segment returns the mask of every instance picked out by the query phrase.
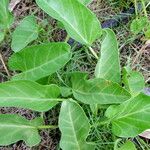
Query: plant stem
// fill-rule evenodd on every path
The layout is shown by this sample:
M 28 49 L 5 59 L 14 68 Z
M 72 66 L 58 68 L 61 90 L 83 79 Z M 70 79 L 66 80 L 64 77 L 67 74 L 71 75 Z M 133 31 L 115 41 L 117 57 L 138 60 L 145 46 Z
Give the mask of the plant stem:
M 114 150 L 117 150 L 118 148 L 118 143 L 122 141 L 122 139 L 117 139 L 115 142 L 114 146 Z
M 137 0 L 134 0 L 134 4 L 135 8 L 136 18 L 138 16 L 138 12 L 137 5 Z
M 100 126 L 109 125 L 110 124 L 110 120 L 108 119 L 106 120 L 101 120 L 97 123 L 91 126 L 91 127 L 96 126 Z
M 10 74 L 6 66 L 1 53 L 0 54 L 0 59 L 5 70 L 8 76 L 9 78 L 10 76 Z
M 67 87 L 69 87 L 64 81 L 61 76 L 60 76 L 58 72 L 56 72 L 57 75 L 60 81 Z
M 55 125 L 44 125 L 42 126 L 38 126 L 37 128 L 41 130 L 44 129 L 55 129 L 59 127 Z
M 89 48 L 89 49 L 95 58 L 98 59 L 99 58 L 94 50 L 90 47 Z
M 89 49 L 95 58 L 98 59 L 98 57 L 94 50 L 90 47 L 89 48 Z M 70 35 L 67 35 L 65 41 L 67 43 L 70 37 L 68 36 Z
M 150 5 L 150 1 L 146 6 L 146 8 Z
M 147 13 L 145 4 L 144 0 L 141 0 L 143 6 L 143 10 L 146 18 L 147 17 L 148 19 L 148 14 Z

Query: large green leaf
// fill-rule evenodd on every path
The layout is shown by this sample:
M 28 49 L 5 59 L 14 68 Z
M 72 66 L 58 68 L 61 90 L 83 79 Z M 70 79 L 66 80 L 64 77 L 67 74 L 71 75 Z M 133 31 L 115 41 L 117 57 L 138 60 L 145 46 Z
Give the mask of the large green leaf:
M 43 123 L 43 121 L 39 118 L 33 119 L 35 120 L 30 121 L 20 116 L 12 114 L 0 114 L 0 145 L 2 146 L 6 146 L 14 143 L 18 141 L 22 140 L 26 142 L 27 146 L 34 146 L 38 144 L 41 140 L 40 135 L 39 136 L 37 127 L 42 125 Z
M 104 79 L 98 78 L 93 79 L 89 80 L 86 79 L 87 75 L 84 73 L 76 73 L 72 74 L 72 84 L 73 94 L 76 99 L 84 103 L 89 104 L 116 104 L 121 103 L 129 99 L 131 96 L 128 92 L 116 83 L 114 83 L 110 81 Z
M 64 43 L 48 43 L 50 44 L 45 44 L 34 46 L 28 47 L 17 53 L 13 54 L 9 61 L 9 65 L 12 70 L 18 70 L 23 72 L 14 76 L 12 79 L 15 80 L 25 79 L 26 80 L 34 80 L 34 81 L 52 74 L 61 68 L 70 60 L 71 56 L 70 47 L 68 44 Z
M 100 24 L 98 20 L 94 14 L 80 2 L 77 0 L 43 0 L 36 0 L 37 3 L 39 7 L 45 11 L 48 14 L 59 21 L 63 23 L 70 37 L 81 43 L 89 46 L 90 45 L 101 35 L 101 29 Z
M 81 2 L 85 5 L 87 5 L 93 1 L 91 0 L 78 0 Z
M 115 82 L 120 83 L 121 77 L 121 72 L 120 65 L 119 54 L 118 43 L 115 35 L 113 31 L 109 29 L 104 29 L 105 37 L 102 43 L 101 48 L 101 55 L 99 60 L 98 61 L 95 71 L 95 76 L 98 78 L 102 78 Z
M 36 22 L 36 20 L 34 16 L 27 16 L 27 18 L 26 16 L 15 30 L 12 35 L 12 40 L 11 47 L 14 52 L 17 52 L 24 48 L 31 42 L 34 40 L 36 40 L 38 36 L 38 26 Z
M 94 145 L 88 144 L 86 141 L 86 139 L 89 133 L 90 127 L 89 121 L 84 112 L 82 108 L 75 102 L 71 100 L 67 101 L 64 101 L 62 104 L 60 113 L 59 118 L 59 128 L 62 134 L 61 136 L 60 147 L 64 150 L 94 150 Z
M 142 94 L 137 95 L 139 96 L 134 97 L 118 106 L 110 106 L 106 112 L 106 115 L 110 120 L 112 124 L 112 130 L 114 134 L 120 137 L 134 137 L 146 130 L 150 128 L 150 96 L 149 96 Z
M 134 95 L 135 95 L 141 92 L 141 90 L 142 92 L 145 86 L 145 83 L 143 75 L 139 72 L 133 71 L 128 67 L 125 67 L 123 70 L 123 83 L 124 83 L 126 88 Z
M 0 0 L 0 28 L 3 29 L 9 29 L 14 20 L 14 18 L 11 13 L 10 13 L 8 9 L 9 1 L 10 0 Z
M 127 142 L 123 144 L 123 146 L 115 150 L 137 150 L 134 144 L 132 143 L 134 142 L 128 141 Z
M 46 111 L 50 109 L 58 103 L 59 99 L 56 98 L 59 96 L 60 92 L 59 88 L 55 85 L 50 85 L 44 86 L 31 81 L 26 81 L 22 80 L 20 81 L 12 81 L 0 84 L 0 107 L 18 107 L 23 108 L 30 109 L 41 112 Z

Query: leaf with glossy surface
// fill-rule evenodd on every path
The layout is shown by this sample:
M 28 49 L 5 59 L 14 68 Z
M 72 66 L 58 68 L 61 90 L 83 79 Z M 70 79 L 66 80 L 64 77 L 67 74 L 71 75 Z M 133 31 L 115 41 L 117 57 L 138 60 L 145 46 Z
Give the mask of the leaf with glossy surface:
M 12 35 L 12 40 L 11 47 L 14 52 L 17 52 L 24 48 L 31 42 L 37 39 L 38 37 L 38 26 L 36 22 L 36 20 L 34 16 L 28 16 L 24 18 L 19 25 L 15 30 Z
M 149 129 L 150 127 L 150 96 L 149 96 L 142 94 L 137 95 L 139 96 L 134 97 L 118 106 L 110 106 L 106 112 L 106 115 L 110 120 L 112 124 L 112 130 L 114 134 L 120 137 L 134 137 L 138 135 L 147 129 Z
M 123 83 L 124 83 L 126 88 L 131 92 L 131 94 L 135 95 L 143 91 L 144 87 L 145 87 L 145 83 L 143 75 L 139 72 L 133 71 L 129 68 L 127 67 L 126 66 L 123 70 Z
M 52 43 L 39 45 L 28 47 L 17 53 L 13 54 L 9 61 L 9 65 L 12 70 L 16 70 L 23 71 L 12 78 L 14 80 L 33 80 L 35 81 L 39 79 L 50 75 L 54 73 L 64 66 L 70 59 L 71 57 L 70 47 L 68 44 L 64 43 L 58 43 Z
M 7 82 L 0 84 L 0 107 L 16 107 L 34 110 L 40 112 L 47 111 L 56 105 L 59 101 L 60 100 L 56 98 L 60 95 L 60 91 L 59 88 L 55 85 L 50 85 L 44 86 L 31 81 L 26 81 L 20 80 L 22 81 L 13 81 Z
M 39 7 L 52 17 L 63 23 L 65 28 L 67 31 L 70 37 L 83 44 L 90 46 L 101 34 L 101 29 L 100 24 L 98 20 L 94 14 L 87 8 L 77 0 L 56 0 L 58 1 L 50 0 L 36 0 L 37 3 Z
M 89 121 L 80 105 L 75 102 L 71 100 L 67 101 L 64 101 L 62 104 L 60 113 L 59 118 L 59 128 L 61 132 L 61 136 L 60 147 L 64 150 L 94 150 L 94 146 L 86 142 L 86 139 L 89 133 L 90 127 Z
M 9 1 L 10 0 L 0 0 L 0 28 L 3 29 L 9 29 L 14 20 L 14 18 L 11 13 L 10 13 L 8 9 Z
M 115 35 L 113 31 L 109 29 L 104 29 L 105 37 L 102 43 L 101 48 L 101 55 L 98 61 L 95 71 L 95 76 L 98 78 L 104 78 L 104 79 L 119 83 L 120 83 L 121 77 L 121 70 L 120 65 L 119 54 L 118 43 Z
M 76 73 L 72 74 L 72 84 L 73 94 L 76 99 L 84 103 L 89 104 L 116 104 L 121 103 L 129 99 L 130 99 L 131 96 L 127 91 L 117 84 L 110 81 L 99 78 L 88 80 L 87 79 L 87 75 L 84 73 Z
M 42 122 L 41 118 L 37 118 L 33 120 L 30 121 L 20 116 L 13 114 L 0 114 L 0 146 L 6 146 L 12 144 L 21 140 L 25 141 L 27 145 L 31 147 L 37 145 L 41 140 L 40 135 L 39 135 L 37 127 L 42 125 L 43 124 L 43 120 Z

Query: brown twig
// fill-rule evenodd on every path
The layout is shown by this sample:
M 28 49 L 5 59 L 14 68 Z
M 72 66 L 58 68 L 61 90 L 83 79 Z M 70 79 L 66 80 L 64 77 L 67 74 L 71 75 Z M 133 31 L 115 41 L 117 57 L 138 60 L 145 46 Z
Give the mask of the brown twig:
M 4 68 L 6 72 L 8 77 L 10 77 L 10 74 L 5 64 L 2 54 L 0 52 L 0 61 L 1 61 Z
M 140 56 L 143 52 L 147 46 L 148 45 L 144 45 L 139 51 L 137 55 L 135 57 L 132 63 L 132 66 L 135 66 L 134 65 L 138 60 Z M 135 67 L 133 67 L 133 68 L 134 68 Z

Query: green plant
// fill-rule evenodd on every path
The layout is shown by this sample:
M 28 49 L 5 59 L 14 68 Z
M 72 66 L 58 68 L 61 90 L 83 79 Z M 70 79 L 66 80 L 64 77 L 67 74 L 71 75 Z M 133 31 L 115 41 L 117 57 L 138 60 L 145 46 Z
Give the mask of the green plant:
M 144 17 L 142 14 L 138 14 L 138 5 L 137 0 L 134 1 L 135 5 L 136 19 L 135 19 L 132 21 L 130 29 L 131 29 L 132 33 L 136 34 L 134 35 L 141 33 L 139 32 L 143 32 L 144 33 L 146 38 L 149 39 L 150 37 L 150 28 L 149 30 L 150 26 L 150 21 L 148 17 L 147 10 L 146 10 L 149 5 L 149 3 L 146 7 L 146 3 L 149 2 L 145 0 L 141 0 L 142 8 L 143 11 L 141 12 L 144 12 Z
M 128 67 L 125 67 L 122 73 L 123 77 L 121 80 L 121 70 L 119 58 L 119 52 L 117 40 L 113 31 L 109 29 L 102 30 L 99 22 L 96 17 L 85 5 L 91 1 L 67 0 L 59 0 L 55 1 L 51 0 L 36 0 L 38 6 L 51 16 L 61 22 L 68 33 L 67 40 L 69 36 L 89 48 L 89 49 L 97 61 L 94 77 L 89 79 L 88 73 L 80 72 L 71 72 L 66 75 L 67 81 L 61 85 L 50 84 L 48 85 L 41 85 L 42 78 L 49 76 L 61 69 L 71 60 L 72 50 L 70 46 L 65 42 L 42 43 L 43 44 L 26 47 L 28 44 L 37 38 L 39 29 L 35 22 L 34 17 L 30 16 L 24 19 L 14 32 L 12 38 L 12 47 L 15 53 L 11 57 L 9 60 L 9 66 L 11 69 L 19 72 L 12 77 L 10 81 L 0 84 L 0 107 L 15 107 L 29 109 L 43 113 L 61 103 L 61 107 L 59 115 L 59 120 L 58 125 L 45 125 L 42 116 L 31 121 L 17 115 L 1 114 L 0 119 L 0 145 L 8 145 L 21 140 L 25 141 L 27 145 L 32 147 L 40 142 L 40 137 L 37 130 L 60 128 L 61 134 L 60 147 L 64 150 L 94 150 L 96 146 L 96 142 L 87 140 L 90 131 L 91 125 L 83 107 L 79 104 L 90 106 L 90 107 L 94 115 L 98 116 L 98 110 L 105 106 L 106 112 L 102 119 L 97 122 L 96 126 L 100 126 L 100 127 L 112 125 L 112 133 L 117 137 L 129 138 L 134 137 L 150 127 L 149 122 L 150 109 L 149 96 L 143 94 L 142 92 L 145 85 L 143 77 L 140 73 L 133 71 Z M 93 42 L 103 34 L 103 38 L 101 46 L 101 53 L 99 57 L 91 47 Z M 123 147 L 118 148 L 117 143 L 114 147 L 115 150 L 120 149 L 136 149 L 133 142 L 128 140 Z M 9 29 L 5 22 L 9 22 L 13 18 L 8 16 L 8 20 L 1 20 L 2 27 L 6 27 L 7 31 Z M 11 15 L 7 9 L 7 13 L 2 12 L 5 15 Z M 3 7 L 7 8 L 8 4 L 7 2 Z M 17 36 L 23 34 L 20 39 Z M 2 0 L 3 4 L 7 0 Z M 0 33 L 4 33 L 2 29 Z

